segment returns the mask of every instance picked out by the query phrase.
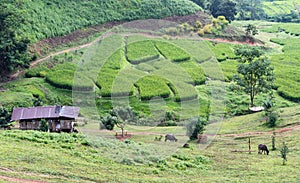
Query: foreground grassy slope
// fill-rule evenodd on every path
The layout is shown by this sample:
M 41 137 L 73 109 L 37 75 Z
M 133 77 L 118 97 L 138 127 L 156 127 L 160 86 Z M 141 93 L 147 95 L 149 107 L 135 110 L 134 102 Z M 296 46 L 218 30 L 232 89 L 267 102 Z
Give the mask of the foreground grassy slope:
M 165 1 L 159 0 L 160 1 L 142 0 L 138 1 L 134 0 L 125 1 L 117 0 L 112 1 L 108 0 L 75 1 L 71 0 L 59 1 L 61 0 L 38 0 L 36 1 L 13 1 L 5 2 L 10 6 L 14 6 L 15 9 L 23 11 L 26 21 L 24 24 L 20 25 L 20 29 L 19 31 L 27 35 L 33 40 L 39 40 L 50 37 L 65 35 L 78 29 L 108 22 L 119 21 L 127 21 L 139 19 L 154 18 L 158 18 L 176 15 L 185 15 L 194 13 L 201 8 L 190 1 L 186 0 L 169 0 Z
M 1 176 L 16 177 L 26 179 L 41 180 L 49 182 L 102 182 L 220 182 L 257 182 L 258 178 L 267 182 L 276 182 L 281 179 L 287 182 L 295 182 L 299 179 L 298 168 L 300 164 L 299 129 L 294 125 L 299 125 L 299 106 L 285 109 L 281 112 L 282 124 L 276 129 L 276 150 L 267 155 L 258 155 L 256 151 L 257 144 L 264 143 L 271 147 L 271 140 L 272 130 L 263 125 L 261 118 L 261 113 L 232 118 L 224 121 L 218 135 L 206 149 L 200 149 L 198 144 L 190 142 L 191 148 L 185 149 L 180 147 L 186 142 L 185 129 L 181 127 L 145 127 L 127 126 L 127 130 L 132 134 L 131 140 L 119 141 L 111 139 L 115 132 L 99 131 L 97 125 L 91 124 L 80 129 L 86 135 L 78 134 L 52 134 L 29 131 L 0 131 L 1 162 L 0 171 Z M 154 141 L 154 137 L 170 132 L 177 135 L 179 142 L 174 143 Z M 279 151 L 285 141 L 289 149 L 287 165 L 283 166 Z M 236 150 L 248 151 L 248 136 L 251 136 L 252 153 L 244 152 L 230 152 Z M 286 126 L 296 130 L 279 130 Z M 253 133 L 262 131 L 266 133 Z M 106 136 L 111 138 L 104 138 Z

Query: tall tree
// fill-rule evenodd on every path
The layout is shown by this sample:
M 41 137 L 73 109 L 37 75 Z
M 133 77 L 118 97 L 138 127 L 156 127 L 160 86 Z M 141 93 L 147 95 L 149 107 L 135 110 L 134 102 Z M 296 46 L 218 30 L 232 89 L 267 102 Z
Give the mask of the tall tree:
M 247 0 L 249 1 L 241 0 L 237 0 L 236 3 L 237 1 L 238 18 L 242 20 L 249 20 L 261 19 L 265 17 L 265 14 L 262 8 L 261 4 L 262 0 Z
M 262 92 L 267 92 L 271 90 L 275 79 L 274 72 L 273 73 L 274 68 L 270 65 L 270 61 L 264 56 L 262 50 L 257 47 L 245 46 L 240 46 L 235 50 L 235 54 L 240 57 L 239 62 L 241 63 L 237 66 L 237 70 L 238 74 L 234 78 L 237 83 L 244 88 L 244 90 L 250 97 L 250 106 L 253 107 L 254 105 L 254 100 L 256 95 Z
M 203 134 L 203 133 L 205 129 L 206 124 L 207 126 L 207 120 L 204 119 L 206 118 L 199 117 L 195 118 L 195 117 L 190 119 L 188 124 L 186 126 L 187 132 L 186 132 L 190 139 L 190 140 L 194 140 L 197 139 L 199 134 Z
M 17 10 L 13 5 L 8 3 L 2 2 L 0 5 L 0 69 L 1 67 L 0 74 L 0 80 L 6 75 L 17 68 L 28 67 L 30 59 L 29 55 L 27 51 L 28 44 L 30 43 L 29 39 L 25 37 L 18 31 L 18 27 L 21 23 L 25 21 L 22 15 L 22 12 Z
M 0 128 L 6 128 L 10 126 L 11 113 L 8 109 L 1 107 L 0 108 Z
M 120 128 L 122 132 L 122 136 L 124 136 L 124 129 L 126 125 L 127 124 L 136 120 L 136 117 L 134 113 L 130 107 L 117 107 L 110 111 L 111 116 L 118 118 L 114 120 L 115 125 L 119 128 Z
M 237 14 L 236 3 L 234 1 L 228 0 L 230 1 L 218 0 L 212 0 L 211 5 L 210 3 L 210 8 L 209 8 L 211 13 L 214 17 L 223 16 L 225 16 L 227 20 L 231 21 L 230 22 L 235 19 L 235 15 Z

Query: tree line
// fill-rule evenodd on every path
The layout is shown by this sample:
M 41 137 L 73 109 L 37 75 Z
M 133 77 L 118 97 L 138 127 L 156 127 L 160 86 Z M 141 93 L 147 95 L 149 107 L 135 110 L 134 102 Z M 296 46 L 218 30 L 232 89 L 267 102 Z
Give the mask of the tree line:
M 289 13 L 275 16 L 275 17 L 268 15 L 264 8 L 263 2 L 271 2 L 274 0 L 217 0 L 190 0 L 192 1 L 200 6 L 208 13 L 216 17 L 221 15 L 225 16 L 227 20 L 231 21 L 236 19 L 237 20 L 265 20 L 283 22 L 300 22 L 300 14 L 297 10 L 293 10 Z

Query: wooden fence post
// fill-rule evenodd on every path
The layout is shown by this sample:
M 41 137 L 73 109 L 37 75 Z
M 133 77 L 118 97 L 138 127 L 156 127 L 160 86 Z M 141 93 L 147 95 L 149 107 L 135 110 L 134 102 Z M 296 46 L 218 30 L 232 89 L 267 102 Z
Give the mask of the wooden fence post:
M 250 136 L 248 140 L 249 148 L 249 154 L 251 154 L 251 140 Z

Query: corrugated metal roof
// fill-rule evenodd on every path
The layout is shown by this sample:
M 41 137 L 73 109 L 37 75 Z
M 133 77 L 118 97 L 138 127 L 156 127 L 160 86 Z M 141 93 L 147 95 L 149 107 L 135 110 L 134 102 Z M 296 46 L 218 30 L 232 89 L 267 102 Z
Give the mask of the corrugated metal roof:
M 63 106 L 60 111 L 60 117 L 63 117 L 74 118 L 78 117 L 79 112 L 80 108 L 79 107 Z
M 40 107 L 22 108 L 14 108 L 13 111 L 11 120 L 15 121 L 18 120 L 28 119 L 55 118 L 63 117 L 72 118 L 77 118 L 79 113 L 80 108 L 79 107 L 65 106 L 41 106 L 43 107 L 38 106 Z

